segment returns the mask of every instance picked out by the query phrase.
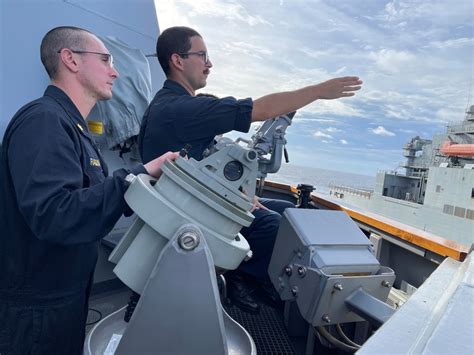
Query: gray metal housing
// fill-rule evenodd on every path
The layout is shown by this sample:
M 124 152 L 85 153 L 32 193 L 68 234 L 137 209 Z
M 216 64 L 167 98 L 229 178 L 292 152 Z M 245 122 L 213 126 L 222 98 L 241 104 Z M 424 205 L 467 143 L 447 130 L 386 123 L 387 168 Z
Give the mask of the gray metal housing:
M 314 326 L 357 321 L 364 320 L 353 311 L 348 302 L 350 296 L 361 290 L 379 300 L 385 301 L 396 276 L 391 269 L 381 266 L 373 255 L 370 242 L 345 212 L 316 210 L 287 209 L 281 223 L 269 268 L 269 274 L 272 282 L 283 300 L 295 300 L 304 319 Z

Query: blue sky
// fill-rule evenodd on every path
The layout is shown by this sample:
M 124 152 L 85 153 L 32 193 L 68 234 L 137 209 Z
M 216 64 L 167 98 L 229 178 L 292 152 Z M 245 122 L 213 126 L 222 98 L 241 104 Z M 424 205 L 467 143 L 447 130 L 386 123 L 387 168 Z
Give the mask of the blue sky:
M 467 104 L 474 105 L 474 2 L 470 0 L 419 1 L 347 0 L 245 0 L 233 1 L 211 0 L 156 0 L 159 25 L 161 30 L 171 26 L 184 25 L 195 28 L 204 37 L 213 65 L 206 89 L 200 90 L 222 96 L 249 97 L 256 98 L 277 91 L 291 90 L 339 76 L 356 75 L 365 81 L 363 88 L 355 97 L 329 101 L 318 101 L 300 110 L 287 131 L 288 148 L 291 162 L 298 165 L 372 175 L 379 169 L 391 170 L 403 162 L 402 147 L 413 135 L 429 138 L 435 133 L 444 132 L 447 123 L 463 120 Z

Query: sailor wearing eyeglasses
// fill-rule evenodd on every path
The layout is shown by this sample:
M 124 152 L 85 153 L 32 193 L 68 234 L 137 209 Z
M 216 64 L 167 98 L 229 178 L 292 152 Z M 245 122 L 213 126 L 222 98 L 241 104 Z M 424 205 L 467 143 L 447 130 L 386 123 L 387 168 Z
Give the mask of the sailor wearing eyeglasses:
M 318 99 L 334 99 L 347 96 L 353 96 L 355 91 L 360 89 L 362 82 L 356 77 L 346 77 L 333 79 L 319 84 L 309 86 L 293 91 L 270 94 L 254 100 L 250 98 L 238 99 L 231 96 L 218 99 L 204 96 L 198 97 L 194 96 L 197 90 L 205 87 L 213 64 L 209 58 L 208 51 L 202 36 L 196 30 L 186 27 L 171 27 L 162 32 L 157 41 L 156 51 L 159 62 L 167 78 L 162 89 L 158 91 L 145 113 L 142 121 L 139 138 L 139 149 L 144 162 L 169 150 L 176 151 L 189 144 L 188 156 L 201 161 L 203 153 L 217 135 L 233 131 L 248 132 L 251 122 L 265 120 L 294 111 Z M 253 257 L 250 261 L 242 263 L 236 271 L 228 274 L 228 294 L 236 305 L 249 312 L 259 312 L 259 305 L 254 295 L 255 289 L 249 285 L 258 285 L 264 297 L 273 304 L 277 303 L 279 298 L 268 279 L 267 271 L 279 225 L 280 215 L 286 207 L 295 207 L 286 201 L 270 200 L 260 204 L 256 203 L 257 208 L 252 212 L 255 218 L 250 227 L 241 230 L 242 235 L 247 239 L 253 252 Z
M 167 159 L 176 159 L 178 153 L 168 153 L 144 166 L 140 165 L 131 170 L 121 169 L 108 176 L 108 169 L 89 133 L 85 119 L 97 101 L 111 99 L 113 84 L 120 74 L 113 67 L 112 57 L 103 43 L 91 32 L 75 27 L 57 27 L 48 32 L 41 43 L 41 60 L 52 82 L 42 97 L 23 106 L 12 119 L 4 135 L 0 160 L 0 220 L 2 225 L 0 235 L 0 354 L 82 354 L 90 288 L 97 258 L 99 241 L 109 233 L 121 215 L 129 211 L 123 196 L 129 184 L 125 178 L 130 173 L 148 173 L 157 177 L 161 174 L 161 165 Z

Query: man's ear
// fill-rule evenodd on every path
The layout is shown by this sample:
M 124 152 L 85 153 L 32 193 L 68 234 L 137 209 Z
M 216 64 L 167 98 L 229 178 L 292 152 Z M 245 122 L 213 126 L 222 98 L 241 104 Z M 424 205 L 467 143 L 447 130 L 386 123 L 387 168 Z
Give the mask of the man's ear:
M 75 59 L 74 54 L 70 49 L 64 48 L 60 53 L 60 61 L 66 68 L 72 72 L 77 72 L 78 70 L 78 65 Z
M 176 53 L 175 53 L 171 55 L 170 62 L 171 66 L 176 69 L 180 71 L 184 70 L 183 69 L 183 62 L 181 57 Z

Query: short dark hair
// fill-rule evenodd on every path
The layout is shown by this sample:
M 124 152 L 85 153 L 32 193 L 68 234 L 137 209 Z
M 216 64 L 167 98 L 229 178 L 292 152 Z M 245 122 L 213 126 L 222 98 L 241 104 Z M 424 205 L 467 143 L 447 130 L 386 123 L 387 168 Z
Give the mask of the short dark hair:
M 191 47 L 191 37 L 197 36 L 202 37 L 198 32 L 191 28 L 182 26 L 177 26 L 175 27 L 171 27 L 162 32 L 157 41 L 156 48 L 156 53 L 160 64 L 165 74 L 168 75 L 170 71 L 169 61 L 173 53 L 184 53 L 189 51 Z
M 51 79 L 55 79 L 57 74 L 59 59 L 58 51 L 64 48 L 81 49 L 85 39 L 84 33 L 88 33 L 93 34 L 89 31 L 81 28 L 69 26 L 61 26 L 52 29 L 43 37 L 40 48 L 40 52 L 41 60 L 50 78 Z

